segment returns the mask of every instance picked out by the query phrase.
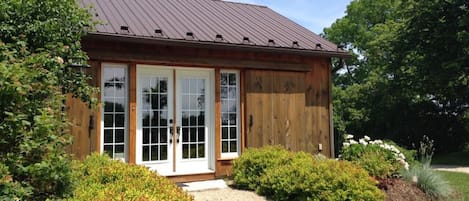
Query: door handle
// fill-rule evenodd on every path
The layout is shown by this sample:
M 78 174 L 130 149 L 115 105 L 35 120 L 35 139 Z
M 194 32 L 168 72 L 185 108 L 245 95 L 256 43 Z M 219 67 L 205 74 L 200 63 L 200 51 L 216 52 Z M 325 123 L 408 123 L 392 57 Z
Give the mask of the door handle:
M 169 142 L 172 143 L 173 143 L 174 134 L 174 130 L 173 126 L 170 126 L 170 138 Z M 176 139 L 176 143 L 179 143 L 180 139 L 179 141 L 180 133 L 180 128 L 181 130 L 180 126 L 177 126 L 176 129 L 176 135 L 177 133 Z
M 171 145 L 173 142 L 173 133 L 174 131 L 173 126 L 170 126 L 169 128 L 170 134 L 170 136 L 169 141 Z
M 180 139 L 179 141 L 180 135 L 180 128 L 181 130 L 180 126 L 177 126 L 176 129 L 177 134 L 176 143 L 179 143 Z

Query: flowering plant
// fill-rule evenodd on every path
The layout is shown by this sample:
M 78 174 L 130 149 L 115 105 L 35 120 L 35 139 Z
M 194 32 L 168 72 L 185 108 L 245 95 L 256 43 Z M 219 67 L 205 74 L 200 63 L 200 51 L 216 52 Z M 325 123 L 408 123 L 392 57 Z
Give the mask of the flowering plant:
M 383 178 L 392 176 L 398 174 L 399 170 L 403 169 L 408 169 L 409 165 L 404 154 L 395 146 L 384 142 L 381 140 L 371 140 L 371 137 L 365 136 L 357 141 L 353 139 L 355 137 L 352 135 L 344 135 L 345 140 L 339 158 L 343 160 L 347 160 L 361 166 L 368 171 L 371 176 L 379 177 Z

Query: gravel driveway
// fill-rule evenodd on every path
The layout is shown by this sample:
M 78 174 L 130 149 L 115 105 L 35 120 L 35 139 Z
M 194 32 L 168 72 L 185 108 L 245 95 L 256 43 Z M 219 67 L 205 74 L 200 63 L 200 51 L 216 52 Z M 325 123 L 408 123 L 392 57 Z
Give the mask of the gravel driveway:
M 269 201 L 266 198 L 258 195 L 254 192 L 234 189 L 228 187 L 228 188 L 219 189 L 213 190 L 198 191 L 190 192 L 189 193 L 194 196 L 194 200 L 197 201 Z

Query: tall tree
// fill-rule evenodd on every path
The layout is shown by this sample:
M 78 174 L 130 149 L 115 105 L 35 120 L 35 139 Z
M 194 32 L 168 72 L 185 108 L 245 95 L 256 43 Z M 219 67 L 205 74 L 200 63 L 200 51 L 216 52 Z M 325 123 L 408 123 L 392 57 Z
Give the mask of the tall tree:
M 74 0 L 5 0 L 0 2 L 0 178 L 0 200 L 40 200 L 64 198 L 73 191 L 73 178 L 70 165 L 71 160 L 65 152 L 65 146 L 70 142 L 70 137 L 66 132 L 67 124 L 64 120 L 65 116 L 63 108 L 64 93 L 71 93 L 87 102 L 91 102 L 91 96 L 95 89 L 87 85 L 87 76 L 68 67 L 70 57 L 86 57 L 80 46 L 80 38 L 84 35 L 87 28 L 92 26 L 91 18 L 86 10 L 79 7 Z
M 346 68 L 338 71 L 335 76 L 334 99 L 334 120 L 336 120 L 336 131 L 341 134 L 348 132 L 360 135 L 366 134 L 389 139 L 411 146 L 420 140 L 422 135 L 428 135 L 435 139 L 439 148 L 451 146 L 454 150 L 462 147 L 469 134 L 467 116 L 467 94 L 468 56 L 467 31 L 468 24 L 467 3 L 463 0 L 434 0 L 430 1 L 408 0 L 403 1 L 393 0 L 354 0 L 347 8 L 347 15 L 335 22 L 331 27 L 324 30 L 326 38 L 340 44 L 344 44 L 355 55 L 355 59 L 348 61 Z

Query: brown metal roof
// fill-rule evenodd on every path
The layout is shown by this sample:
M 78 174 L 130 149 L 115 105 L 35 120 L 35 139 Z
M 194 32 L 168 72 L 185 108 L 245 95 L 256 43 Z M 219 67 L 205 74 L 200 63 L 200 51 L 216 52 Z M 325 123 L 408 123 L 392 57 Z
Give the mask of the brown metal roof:
M 92 4 L 91 11 L 96 20 L 102 22 L 92 34 L 164 41 L 170 41 L 196 44 L 200 45 L 233 46 L 244 48 L 277 50 L 295 53 L 301 52 L 343 57 L 347 57 L 349 55 L 332 43 L 285 17 L 266 7 L 262 6 L 217 0 L 78 0 L 83 7 Z

